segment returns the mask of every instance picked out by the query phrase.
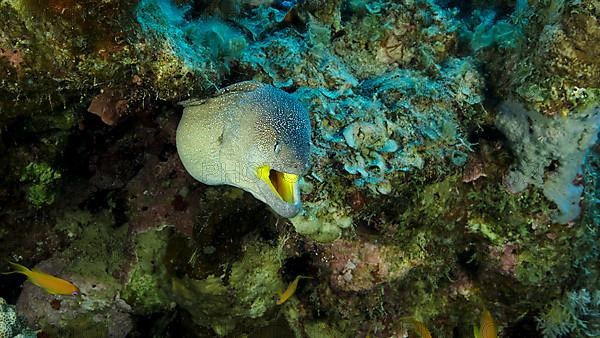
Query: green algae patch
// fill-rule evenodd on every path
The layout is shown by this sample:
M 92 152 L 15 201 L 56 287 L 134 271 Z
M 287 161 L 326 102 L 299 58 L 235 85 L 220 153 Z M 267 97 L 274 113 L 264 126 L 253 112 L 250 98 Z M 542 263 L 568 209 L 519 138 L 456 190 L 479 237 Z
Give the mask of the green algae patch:
M 86 313 L 84 314 L 80 314 L 69 320 L 68 326 L 64 328 L 44 328 L 44 332 L 52 336 L 61 337 L 74 337 L 101 338 L 109 336 L 108 328 L 106 327 L 105 323 L 94 320 L 95 313 Z
M 129 275 L 128 280 L 123 291 L 123 297 L 128 303 L 132 305 L 136 312 L 142 314 L 148 314 L 167 309 L 171 303 L 170 297 L 167 289 L 169 284 L 169 280 L 166 267 L 163 263 L 164 255 L 166 251 L 167 242 L 171 232 L 171 228 L 165 228 L 158 230 L 150 230 L 135 236 L 133 247 L 133 252 L 135 259 Z
M 251 318 L 259 318 L 273 307 L 273 297 L 281 292 L 284 288 L 279 275 L 279 256 L 276 248 L 251 246 L 244 254 L 244 258 L 232 265 L 229 281 L 230 286 L 235 290 L 236 297 L 242 308 L 247 309 L 246 315 Z
M 71 244 L 58 256 L 69 260 L 69 264 L 65 268 L 65 272 L 81 277 L 85 286 L 79 286 L 92 289 L 86 291 L 92 296 L 82 302 L 83 306 L 100 307 L 100 302 L 109 303 L 120 288 L 120 282 L 112 275 L 119 270 L 123 257 L 123 243 L 126 237 L 126 228 L 113 228 L 114 220 L 110 212 L 103 212 L 94 214 L 74 208 L 65 212 L 56 222 L 55 231 L 71 240 Z M 87 301 L 98 302 L 98 304 L 87 304 Z M 91 288 L 92 284 L 96 287 Z
M 192 318 L 193 322 L 197 325 L 211 328 L 217 335 L 222 336 L 228 334 L 233 331 L 236 325 L 236 321 L 233 317 L 230 306 L 231 298 L 228 294 L 228 290 L 219 277 L 212 275 L 202 280 L 195 280 L 187 277 L 181 278 L 173 278 L 171 286 L 171 291 L 173 295 L 173 300 L 181 307 L 189 312 Z
M 432 183 L 426 186 L 418 196 L 421 197 L 416 205 L 419 209 L 427 218 L 432 220 L 444 215 L 451 210 L 450 207 L 454 206 L 456 207 L 459 195 L 455 189 L 458 183 L 458 176 L 456 175 L 446 177 L 443 181 L 441 181 Z M 408 216 L 414 212 L 414 210 L 407 210 L 406 215 Z
M 55 233 L 70 242 L 67 248 L 39 264 L 38 268 L 43 271 L 47 271 L 73 282 L 80 290 L 80 295 L 73 297 L 57 297 L 46 293 L 36 287 L 23 291 L 22 307 L 28 312 L 28 318 L 35 321 L 39 327 L 52 336 L 63 337 L 73 337 L 81 335 L 91 337 L 115 336 L 130 330 L 132 324 L 127 304 L 118 297 L 122 287 L 121 281 L 116 277 L 120 270 L 125 255 L 123 249 L 127 232 L 126 227 L 114 228 L 114 221 L 112 213 L 108 211 L 92 213 L 78 209 L 70 209 L 63 212 L 56 220 Z M 53 308 L 55 299 L 59 300 L 59 309 Z
M 476 219 L 469 219 L 467 225 L 467 229 L 471 232 L 475 233 L 479 233 L 485 237 L 489 241 L 495 244 L 500 244 L 498 243 L 500 236 L 493 231 L 490 225 L 483 220 L 484 219 L 480 219 L 474 218 Z
M 209 327 L 219 336 L 229 335 L 239 331 L 247 332 L 248 328 L 265 326 L 275 319 L 276 298 L 285 288 L 279 276 L 279 249 L 260 242 L 253 242 L 247 245 L 241 259 L 230 266 L 230 273 L 218 277 L 213 275 L 201 280 L 193 279 L 186 277 L 172 279 L 171 290 L 175 302 L 190 313 L 193 321 L 197 326 Z
M 0 89 L 0 124 L 7 154 L 4 174 L 20 188 L 0 191 L 2 200 L 25 195 L 34 212 L 62 201 L 57 194 L 58 183 L 71 184 L 71 171 L 58 165 L 67 141 L 90 137 L 91 143 L 77 144 L 77 150 L 105 160 L 104 144 L 121 153 L 119 142 L 140 138 L 142 157 L 173 145 L 162 132 L 151 141 L 130 126 L 175 117 L 171 103 L 242 77 L 269 82 L 294 94 L 310 108 L 314 131 L 314 167 L 305 179 L 313 188 L 302 192 L 306 213 L 291 221 L 298 233 L 284 247 L 319 270 L 311 284 L 280 307 L 273 304 L 285 287 L 279 277 L 282 249 L 244 238 L 256 221 L 241 220 L 236 210 L 258 210 L 255 204 L 242 203 L 248 196 L 219 208 L 221 189 L 188 184 L 185 189 L 210 191 L 195 204 L 173 205 L 195 213 L 199 205 L 212 220 L 193 222 L 201 245 L 182 247 L 188 239 L 173 240 L 167 229 L 127 234 L 127 225 L 116 229 L 110 214 L 73 212 L 57 219 L 56 231 L 72 244 L 64 253 L 67 272 L 73 274 L 89 296 L 76 306 L 87 313 L 59 320 L 75 321 L 68 330 L 91 336 L 112 334 L 93 319 L 122 294 L 133 307 L 126 313 L 163 315 L 174 306 L 180 307 L 164 316 L 224 336 L 245 336 L 256 327 L 284 327 L 280 308 L 296 336 L 354 337 L 402 334 L 395 323 L 403 316 L 412 316 L 430 326 L 435 336 L 467 336 L 481 306 L 488 306 L 506 335 L 536 323 L 546 336 L 582 335 L 597 326 L 597 291 L 586 291 L 598 281 L 598 196 L 587 194 L 600 189 L 589 177 L 597 174 L 566 175 L 585 191 L 581 219 L 560 227 L 548 217 L 557 210 L 538 187 L 530 186 L 513 195 L 503 183 L 515 158 L 520 157 L 494 127 L 495 105 L 511 96 L 526 106 L 557 121 L 552 133 L 523 146 L 545 156 L 546 145 L 534 150 L 533 144 L 551 144 L 598 96 L 597 9 L 587 1 L 515 1 L 499 3 L 476 3 L 469 7 L 443 8 L 434 1 L 385 2 L 381 1 L 296 1 L 288 22 L 282 20 L 287 10 L 247 2 L 232 15 L 217 18 L 203 1 L 196 1 L 188 13 L 183 8 L 191 1 L 70 1 L 8 0 L 0 5 L 0 57 L 0 71 L 6 75 Z M 362 241 L 366 233 L 387 270 L 387 277 L 372 283 L 373 272 L 344 257 L 333 271 L 330 256 L 318 255 L 327 241 Z M 91 99 L 119 92 L 136 116 L 108 132 L 82 118 Z M 526 173 L 525 178 L 545 179 L 569 160 L 557 157 L 555 162 L 530 161 L 542 169 Z M 339 291 L 331 281 L 352 277 L 361 287 Z M 279 223 L 259 230 L 276 233 L 289 230 Z M 464 25 L 473 54 L 459 41 Z M 6 209 L 9 216 L 24 204 L 21 200 Z M 104 174 L 92 159 L 81 164 Z M 480 172 L 468 173 L 471 164 L 481 162 Z M 138 212 L 131 204 L 125 214 L 136 217 Z M 162 113 L 153 107 L 156 98 L 161 100 Z M 362 261 L 375 257 L 370 253 L 357 257 Z M 13 132 L 13 123 L 23 127 L 23 132 Z M 521 335 L 535 336 L 534 328 Z M 69 336 L 66 329 L 55 336 Z M 265 219 L 260 211 L 255 220 Z
M 20 178 L 20 182 L 28 185 L 27 192 L 27 199 L 33 207 L 40 208 L 54 203 L 56 196 L 56 185 L 61 176 L 60 172 L 53 168 L 48 163 L 31 163 L 25 167 Z
M 333 337 L 351 337 L 355 336 L 348 332 L 344 333 L 329 325 L 328 323 L 320 321 L 312 322 L 306 323 L 304 330 L 305 334 L 310 338 Z
M 126 237 L 126 229 L 122 227 L 115 230 L 112 226 L 114 221 L 109 213 L 92 214 L 78 210 L 75 210 L 64 215 L 57 223 L 57 231 L 65 232 L 68 237 L 75 238 L 74 242 L 61 254 L 66 257 L 71 257 L 72 261 L 66 269 L 74 275 L 85 276 L 86 282 L 95 286 L 88 291 L 91 297 L 82 302 L 84 307 L 93 308 L 99 308 L 103 305 L 108 305 L 113 299 L 121 286 L 120 282 L 114 276 L 119 270 L 124 257 L 123 250 L 123 243 Z

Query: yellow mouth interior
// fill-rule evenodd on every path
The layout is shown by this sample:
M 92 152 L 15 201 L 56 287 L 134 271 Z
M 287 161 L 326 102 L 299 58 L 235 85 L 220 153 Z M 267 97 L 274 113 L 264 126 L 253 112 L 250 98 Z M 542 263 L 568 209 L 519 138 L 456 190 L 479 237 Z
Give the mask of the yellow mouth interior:
M 291 204 L 295 203 L 294 197 L 294 193 L 299 178 L 297 175 L 285 173 L 273 170 L 267 165 L 263 165 L 257 169 L 257 176 L 267 183 L 273 192 L 284 201 Z

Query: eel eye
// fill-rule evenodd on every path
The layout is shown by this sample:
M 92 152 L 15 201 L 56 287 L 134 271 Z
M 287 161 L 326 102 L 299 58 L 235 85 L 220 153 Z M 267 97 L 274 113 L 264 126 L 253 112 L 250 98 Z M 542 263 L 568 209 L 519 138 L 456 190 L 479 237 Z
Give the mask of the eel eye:
M 277 155 L 281 150 L 281 147 L 279 143 L 277 142 L 274 147 L 274 151 Z

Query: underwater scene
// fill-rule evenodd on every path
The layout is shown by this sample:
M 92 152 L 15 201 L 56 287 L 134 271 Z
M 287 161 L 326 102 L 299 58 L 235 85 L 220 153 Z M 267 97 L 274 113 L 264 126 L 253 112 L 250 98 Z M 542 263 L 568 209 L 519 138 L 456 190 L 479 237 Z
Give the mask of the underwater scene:
M 537 338 L 600 337 L 600 0 L 0 0 L 0 338 L 137 338 L 156 337 L 299 338 Z

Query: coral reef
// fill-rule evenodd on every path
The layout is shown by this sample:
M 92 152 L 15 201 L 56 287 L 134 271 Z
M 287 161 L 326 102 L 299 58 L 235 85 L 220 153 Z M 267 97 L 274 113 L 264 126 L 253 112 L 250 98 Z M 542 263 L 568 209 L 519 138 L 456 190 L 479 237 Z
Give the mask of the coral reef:
M 362 243 L 358 241 L 349 241 L 339 240 L 324 248 L 323 256 L 328 257 L 329 270 L 331 270 L 330 275 L 330 284 L 333 289 L 356 292 L 373 289 L 377 285 L 384 283 L 388 283 L 399 279 L 406 275 L 412 268 L 420 264 L 419 260 L 402 257 L 406 255 L 396 247 L 386 246 L 382 245 L 378 246 L 371 243 Z
M 580 213 L 579 203 L 583 188 L 577 177 L 582 177 L 582 166 L 589 148 L 596 143 L 598 133 L 600 129 L 600 105 L 594 105 L 574 117 L 558 119 L 544 116 L 533 111 L 527 111 L 518 102 L 508 101 L 501 106 L 501 113 L 497 116 L 496 125 L 507 137 L 511 143 L 511 147 L 518 159 L 518 165 L 506 176 L 506 183 L 510 191 L 514 193 L 522 192 L 529 183 L 543 188 L 544 195 L 557 205 L 559 213 L 554 219 L 560 223 L 566 223 L 578 217 Z
M 0 331 L 33 336 L 27 325 L 50 337 L 100 336 L 127 337 L 197 336 L 202 337 L 394 337 L 410 335 L 410 319 L 424 323 L 436 337 L 466 337 L 488 308 L 503 337 L 592 337 L 598 335 L 600 233 L 599 62 L 598 48 L 600 7 L 593 1 L 481 1 L 421 0 L 394 1 L 114 0 L 52 0 L 46 1 L 12 0 L 0 2 L 0 169 L 0 255 L 72 281 L 84 293 L 79 298 L 50 295 L 16 275 L 0 276 Z M 183 109 L 177 103 L 190 98 L 205 99 L 218 88 L 246 80 L 262 81 L 287 92 L 308 108 L 312 130 L 311 169 L 299 182 L 304 207 L 296 218 L 282 219 L 246 192 L 231 187 L 202 185 L 187 174 L 177 156 L 175 131 Z M 291 298 L 279 306 L 276 299 L 296 277 L 303 276 Z
M 558 337 L 573 334 L 580 336 L 592 337 L 600 335 L 600 291 L 591 291 L 584 289 L 579 290 L 567 293 L 563 299 L 555 301 L 549 305 L 539 320 L 539 324 L 545 337 Z
M 27 328 L 27 327 L 24 323 L 24 321 L 16 311 L 14 306 L 8 305 L 4 299 L 0 297 L 0 337 L 9 337 L 30 338 L 37 337 L 37 333 Z
M 271 321 L 275 319 L 275 296 L 285 288 L 278 273 L 279 265 L 277 247 L 270 247 L 258 241 L 253 244 L 251 240 L 246 247 L 243 257 L 228 267 L 227 276 L 216 276 L 212 274 L 203 279 L 177 278 L 172 281 L 172 289 L 173 299 L 181 306 L 190 312 L 192 320 L 199 327 L 210 327 L 217 335 L 222 336 L 228 335 L 234 332 L 250 332 L 253 328 L 265 326 Z
M 189 7 L 179 7 L 169 1 L 163 0 L 142 0 L 136 7 L 136 20 L 140 24 L 142 31 L 153 38 L 154 42 L 163 47 L 155 49 L 161 54 L 157 57 L 162 62 L 152 62 L 152 72 L 157 75 L 155 85 L 163 95 L 159 96 L 164 99 L 169 99 L 180 97 L 186 93 L 190 93 L 190 85 L 195 82 L 206 88 L 213 86 L 218 82 L 224 71 L 228 70 L 231 60 L 239 56 L 246 46 L 246 40 L 239 32 L 224 22 L 220 18 L 208 17 L 190 21 L 186 20 L 185 15 Z M 177 77 L 172 73 L 178 73 Z M 172 81 L 178 79 L 176 83 Z
M 73 337 L 82 334 L 97 336 L 125 337 L 132 328 L 131 307 L 119 297 L 119 282 L 111 273 L 117 269 L 120 261 L 119 252 L 119 242 L 124 240 L 124 231 L 110 232 L 112 219 L 109 215 L 92 215 L 79 212 L 74 212 L 65 215 L 64 219 L 60 221 L 60 228 L 74 238 L 73 243 L 63 251 L 37 265 L 36 269 L 66 278 L 78 286 L 81 292 L 80 297 L 50 295 L 31 283 L 26 283 L 17 302 L 17 308 L 32 325 L 53 336 Z

